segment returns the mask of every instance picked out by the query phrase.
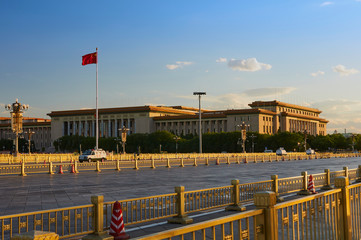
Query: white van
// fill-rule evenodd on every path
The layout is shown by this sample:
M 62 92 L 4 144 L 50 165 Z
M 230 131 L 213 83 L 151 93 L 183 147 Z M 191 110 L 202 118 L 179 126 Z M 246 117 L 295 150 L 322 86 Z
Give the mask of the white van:
M 276 154 L 279 155 L 287 155 L 287 154 L 286 150 L 282 147 L 280 147 L 280 148 L 276 150 Z
M 315 151 L 312 149 L 310 148 L 306 150 L 306 154 L 309 155 L 315 154 Z
M 79 156 L 79 162 L 84 162 L 84 161 L 88 162 L 97 161 L 105 161 L 106 159 L 106 152 L 104 150 L 100 149 L 94 150 L 95 149 L 91 149 L 84 151 L 84 153 L 83 154 Z

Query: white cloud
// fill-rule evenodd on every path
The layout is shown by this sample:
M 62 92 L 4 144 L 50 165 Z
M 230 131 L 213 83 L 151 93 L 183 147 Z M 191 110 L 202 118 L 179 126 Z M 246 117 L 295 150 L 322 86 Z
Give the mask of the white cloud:
M 173 70 L 179 68 L 180 66 L 181 65 L 169 64 L 165 66 L 170 70 Z
M 251 97 L 267 97 L 277 95 L 285 95 L 290 93 L 296 89 L 297 88 L 289 87 L 284 87 L 282 88 L 261 88 L 248 90 L 244 92 L 245 95 Z
M 338 65 L 334 67 L 333 66 L 333 71 L 339 73 L 341 77 L 342 76 L 346 76 L 359 73 L 360 72 L 356 69 L 350 68 L 352 69 L 345 69 L 347 68 L 343 65 Z
M 319 71 L 309 74 L 314 77 L 321 76 L 319 75 L 323 75 L 326 73 L 324 72 L 319 70 Z
M 335 3 L 333 2 L 325 1 L 327 2 L 323 2 L 320 6 L 322 7 L 332 5 Z
M 172 70 L 178 69 L 179 68 L 183 68 L 181 67 L 193 64 L 193 62 L 185 61 L 177 61 L 176 64 L 167 64 L 166 67 L 167 69 Z
M 261 63 L 256 60 L 256 58 L 250 58 L 241 60 L 232 59 L 228 62 L 228 66 L 233 70 L 242 71 L 248 71 L 253 72 L 261 70 L 268 70 L 272 68 L 273 67 L 269 64 Z
M 222 58 L 222 57 L 218 59 L 215 61 L 218 63 L 224 62 L 227 62 L 227 59 L 226 58 Z

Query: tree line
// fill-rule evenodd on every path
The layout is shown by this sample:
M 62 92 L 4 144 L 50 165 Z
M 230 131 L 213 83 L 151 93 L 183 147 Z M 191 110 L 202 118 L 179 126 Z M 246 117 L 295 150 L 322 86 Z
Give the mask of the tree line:
M 158 153 L 162 152 L 175 153 L 190 153 L 199 151 L 199 136 L 191 134 L 179 137 L 167 131 L 160 131 L 152 133 L 139 133 L 128 135 L 126 143 L 126 153 Z M 260 134 L 256 132 L 247 132 L 247 139 L 245 143 L 245 148 L 246 152 L 264 152 L 265 149 L 276 151 L 279 147 L 283 147 L 287 152 L 300 152 L 305 151 L 305 135 L 302 133 L 281 132 L 273 135 L 264 134 Z M 341 134 L 331 134 L 323 136 L 320 135 L 316 136 L 306 135 L 306 149 L 311 148 L 319 152 L 332 151 L 355 151 L 361 149 L 361 135 L 354 135 L 351 137 L 346 137 Z M 202 134 L 203 150 L 204 153 L 228 152 L 242 152 L 241 136 L 241 132 L 208 133 Z M 64 136 L 58 139 L 54 142 L 54 146 L 57 152 L 78 152 L 94 148 L 95 144 L 95 137 L 74 136 Z M 122 152 L 122 146 L 120 138 L 109 137 L 111 138 L 99 138 L 99 148 L 112 152 Z

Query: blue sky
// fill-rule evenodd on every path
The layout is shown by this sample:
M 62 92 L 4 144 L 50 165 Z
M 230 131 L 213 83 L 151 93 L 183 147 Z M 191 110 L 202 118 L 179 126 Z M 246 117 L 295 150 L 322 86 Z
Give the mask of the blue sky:
M 192 91 L 206 91 L 207 95 L 202 98 L 203 107 L 213 109 L 246 108 L 253 100 L 277 100 L 317 108 L 324 112 L 320 116 L 329 120 L 328 132 L 342 131 L 361 133 L 361 43 L 361 0 L 318 1 L 314 0 L 290 1 L 213 1 L 161 1 L 134 0 L 100 1 L 50 1 L 0 0 L 1 51 L 0 66 L 0 116 L 10 116 L 4 109 L 4 104 L 12 103 L 16 99 L 31 106 L 25 116 L 44 117 L 51 111 L 87 108 L 95 108 L 95 65 L 81 66 L 81 56 L 93 52 L 99 47 L 99 108 L 111 107 L 153 105 L 180 105 L 198 107 L 198 102 Z

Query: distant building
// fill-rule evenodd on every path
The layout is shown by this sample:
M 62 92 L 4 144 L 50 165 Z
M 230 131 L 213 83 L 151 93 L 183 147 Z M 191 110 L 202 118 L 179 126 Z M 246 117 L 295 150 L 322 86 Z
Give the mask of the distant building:
M 51 131 L 51 120 L 49 119 L 23 117 L 23 131 L 32 130 L 30 131 L 36 132 L 30 137 L 33 142 L 34 140 L 35 148 L 40 151 L 45 150 L 52 146 Z M 11 140 L 15 139 L 15 135 L 11 129 L 11 119 L 6 117 L 0 117 L 0 139 L 11 139 Z M 27 134 L 21 134 L 21 136 L 28 140 Z
M 328 120 L 319 117 L 321 110 L 275 101 L 256 101 L 248 105 L 252 108 L 246 109 L 217 110 L 216 111 L 202 110 L 202 132 L 230 132 L 240 130 L 237 126 L 243 122 L 250 125 L 248 130 L 258 132 L 262 134 L 273 134 L 279 131 L 298 132 L 304 132 L 305 130 L 312 135 L 326 135 L 327 126 Z M 177 135 L 198 134 L 198 126 L 199 122 L 198 109 L 189 107 L 179 106 L 141 106 L 137 107 L 107 108 L 99 109 L 99 137 L 120 137 L 118 129 L 124 126 L 130 129 L 128 134 L 139 133 L 150 133 L 163 130 L 171 132 Z M 88 109 L 84 110 L 53 111 L 48 114 L 51 118 L 51 137 L 52 141 L 66 135 L 70 135 L 95 136 L 95 109 Z

